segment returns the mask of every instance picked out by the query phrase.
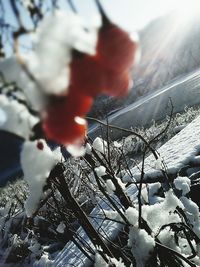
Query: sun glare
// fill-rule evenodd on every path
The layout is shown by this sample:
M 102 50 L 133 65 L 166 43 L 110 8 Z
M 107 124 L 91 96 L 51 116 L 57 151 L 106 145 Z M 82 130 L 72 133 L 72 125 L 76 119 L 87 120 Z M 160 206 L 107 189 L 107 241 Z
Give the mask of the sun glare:
M 182 1 L 177 1 L 176 12 L 177 10 L 177 18 L 181 20 L 182 21 L 186 21 L 186 22 L 191 20 L 195 18 L 195 17 L 200 15 L 200 1 L 194 0 L 190 1 L 186 0 Z

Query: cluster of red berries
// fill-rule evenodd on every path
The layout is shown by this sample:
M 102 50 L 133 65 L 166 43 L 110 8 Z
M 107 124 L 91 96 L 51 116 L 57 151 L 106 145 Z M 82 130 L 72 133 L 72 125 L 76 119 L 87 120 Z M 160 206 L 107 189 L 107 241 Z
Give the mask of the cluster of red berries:
M 47 115 L 43 123 L 43 128 L 45 133 L 48 138 L 62 144 L 69 144 L 79 139 L 83 140 L 87 129 L 87 124 L 84 118 L 92 106 L 93 98 L 102 93 L 117 97 L 123 97 L 128 93 L 132 82 L 130 74 L 130 70 L 134 62 L 138 45 L 137 41 L 131 39 L 130 35 L 119 27 L 112 23 L 107 19 L 99 31 L 96 49 L 96 54 L 93 56 L 77 52 L 74 53 L 70 68 L 71 71 L 70 84 L 67 97 L 54 97 L 49 103 L 47 110 Z

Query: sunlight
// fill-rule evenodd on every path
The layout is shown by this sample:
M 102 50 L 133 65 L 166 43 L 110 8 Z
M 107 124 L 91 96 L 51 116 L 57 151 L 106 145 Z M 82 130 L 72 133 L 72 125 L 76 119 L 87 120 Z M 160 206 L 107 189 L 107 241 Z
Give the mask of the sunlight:
M 154 66 L 156 62 L 173 62 L 174 58 L 176 58 L 177 54 L 180 53 L 180 49 L 182 45 L 186 39 L 190 38 L 191 31 L 195 31 L 199 24 L 197 23 L 200 19 L 200 1 L 195 0 L 187 1 L 189 0 L 175 1 L 169 0 L 168 2 L 162 3 L 162 9 L 156 11 L 156 7 L 154 10 L 153 6 L 160 7 L 160 1 L 158 4 L 158 0 L 154 0 L 153 3 L 152 9 L 149 9 L 150 14 L 152 11 L 152 17 L 154 14 L 154 19 L 164 16 L 162 20 L 159 20 L 156 30 L 158 35 L 150 47 L 150 52 L 148 49 L 148 55 L 144 54 L 143 57 L 150 56 L 149 67 Z M 146 38 L 151 42 L 152 36 L 150 35 Z M 173 49 L 169 49 L 169 47 L 173 47 Z
M 175 13 L 177 20 L 179 20 L 183 23 L 193 19 L 198 15 L 200 15 L 200 1 L 196 0 L 170 0 L 163 2 L 162 0 L 162 2 L 158 0 L 153 0 L 152 2 L 151 0 L 151 5 L 144 2 L 143 5 L 143 9 L 146 5 L 146 7 L 152 19 L 164 15 L 168 14 Z M 146 13 L 145 9 L 143 12 Z
M 183 17 L 183 15 L 185 19 L 192 17 L 194 13 L 198 12 L 200 9 L 200 1 L 194 0 L 170 0 L 166 1 L 154 0 L 149 1 L 147 0 L 108 0 L 110 1 L 105 0 L 101 0 L 101 4 L 102 3 L 110 18 L 116 23 L 121 26 L 130 31 L 139 30 L 143 28 L 153 20 L 161 16 L 168 14 L 172 12 L 177 11 L 177 17 Z M 84 4 L 82 0 L 77 0 L 77 4 L 79 4 L 81 11 Z M 87 15 L 85 12 L 85 18 Z
M 200 15 L 200 1 L 194 0 L 191 1 L 185 0 L 183 1 L 178 2 L 177 11 L 177 17 L 180 17 L 182 21 L 187 21 L 193 19 L 195 16 Z

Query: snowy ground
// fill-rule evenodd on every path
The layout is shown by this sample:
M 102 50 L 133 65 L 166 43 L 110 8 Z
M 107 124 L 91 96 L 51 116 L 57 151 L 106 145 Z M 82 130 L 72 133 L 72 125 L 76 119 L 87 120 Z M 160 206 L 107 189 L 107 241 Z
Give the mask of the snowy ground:
M 145 178 L 150 178 L 154 182 L 156 176 L 162 181 L 162 173 L 154 168 L 156 164 L 156 168 L 159 169 L 162 165 L 161 158 L 164 158 L 166 163 L 169 165 L 171 173 L 175 173 L 185 164 L 191 163 L 193 164 L 198 163 L 198 159 L 197 155 L 199 150 L 199 144 L 198 140 L 200 124 L 200 117 L 197 118 L 185 128 L 185 125 L 199 114 L 199 110 L 188 109 L 186 113 L 182 115 L 177 115 L 171 126 L 171 130 L 168 136 L 168 141 L 176 131 L 183 130 L 157 151 L 160 153 L 160 159 L 156 162 L 152 156 L 148 157 L 145 162 L 145 170 L 147 174 Z M 54 259 L 54 255 L 50 255 L 44 254 L 39 263 L 30 262 L 30 267 L 35 267 L 52 266 L 67 266 L 71 264 L 79 266 L 86 266 L 89 262 L 76 247 L 72 242 L 68 242 L 64 250 L 60 251 L 55 260 L 47 260 L 49 259 Z M 91 213 L 92 217 L 98 218 L 98 220 L 91 218 L 92 223 L 97 227 L 103 222 L 101 230 L 102 233 L 106 233 L 109 237 L 117 235 L 120 226 L 116 223 L 113 223 L 109 221 L 102 221 L 102 216 L 101 209 L 109 210 L 108 205 L 102 201 Z M 140 135 L 146 135 L 146 137 L 157 134 L 166 124 L 165 122 L 162 126 L 158 125 L 154 125 L 149 129 L 142 131 Z M 142 196 L 148 203 L 148 195 L 147 188 L 152 192 L 157 188 L 159 183 L 152 184 L 148 183 L 150 185 L 144 187 L 142 191 Z M 137 200 L 137 189 L 133 183 L 126 189 L 133 201 Z M 140 178 L 140 173 L 137 167 L 131 169 L 134 178 L 136 179 Z M 88 240 L 87 236 L 81 228 L 77 231 L 87 242 Z M 130 136 L 125 139 L 127 143 L 132 144 L 132 137 Z M 130 175 L 124 175 L 124 179 L 132 182 L 133 179 L 130 179 Z M 18 192 L 15 187 L 14 190 L 9 193 L 8 202 L 13 192 Z M 150 200 L 156 202 L 160 197 L 155 197 Z M 134 146 L 131 146 L 128 150 L 132 151 Z M 76 172 L 76 167 L 72 165 L 74 172 Z M 24 188 L 25 192 L 27 196 L 27 188 Z M 2 255 L 4 255 L 6 251 L 2 250 Z M 21 187 L 23 188 L 23 183 L 21 183 Z M 123 173 L 127 173 L 125 169 Z M 62 228 L 60 224 L 60 228 L 62 232 Z M 15 266 L 21 266 L 20 264 Z
M 199 138 L 200 134 L 200 115 L 190 124 L 160 148 L 158 150 L 160 157 L 156 162 L 152 154 L 145 161 L 144 169 L 145 171 L 145 179 L 153 180 L 157 177 L 162 177 L 161 169 L 167 168 L 167 174 L 177 174 L 180 169 L 187 165 L 193 166 L 200 163 L 200 157 L 198 156 L 200 152 L 200 142 Z M 65 247 L 58 255 L 54 262 L 53 266 L 56 267 L 76 265 L 78 267 L 87 266 L 88 260 L 76 247 L 71 241 Z M 101 225 L 102 221 L 99 218 L 99 221 L 95 220 L 96 224 L 101 226 L 102 232 L 106 232 L 109 237 L 115 236 L 118 228 L 119 227 L 115 221 L 115 223 L 111 222 L 106 224 Z M 131 168 L 132 177 L 125 175 L 122 180 L 126 181 L 131 182 L 139 180 L 141 176 L 141 164 L 137 167 Z M 131 184 L 126 190 L 131 199 L 137 198 L 136 195 L 137 191 L 135 185 L 136 184 Z M 79 231 L 82 237 L 89 242 L 89 240 L 83 230 L 80 227 Z M 93 210 L 92 214 L 100 214 L 100 210 L 98 207 Z M 104 210 L 109 208 L 105 207 L 105 203 L 102 201 L 99 206 L 104 206 Z M 145 198 L 145 188 L 143 193 Z
M 200 161 L 199 152 L 200 154 L 200 142 L 199 138 L 200 134 L 200 117 L 198 117 L 179 133 L 170 140 L 160 148 L 158 149 L 158 153 L 160 156 L 159 158 L 155 163 L 155 159 L 153 155 L 149 156 L 145 161 L 144 170 L 146 178 L 151 177 L 162 177 L 161 169 L 167 168 L 167 173 L 172 174 L 177 174 L 179 170 L 185 166 L 190 164 L 192 166 L 197 165 Z M 131 170 L 133 177 L 125 176 L 123 180 L 127 182 L 129 181 L 131 182 L 134 177 L 136 180 L 140 179 L 141 173 L 141 164 Z
M 150 126 L 153 120 L 156 121 L 163 120 L 170 112 L 169 98 L 171 98 L 174 108 L 174 113 L 182 112 L 186 106 L 191 107 L 200 104 L 200 71 L 197 70 L 183 77 L 162 88 L 151 94 L 144 97 L 125 108 L 109 116 L 109 124 L 116 125 L 124 128 L 137 127 L 145 127 Z M 93 136 L 100 135 L 101 133 L 97 124 L 91 128 L 89 133 Z M 112 135 L 113 139 L 121 138 L 122 134 L 120 131 L 113 131 Z
M 145 126 L 144 118 L 148 119 L 149 123 L 151 120 L 149 116 L 155 116 L 154 119 L 159 120 L 163 115 L 165 118 L 166 105 L 168 101 L 168 96 L 171 96 L 175 108 L 175 112 L 183 110 L 186 104 L 189 105 L 194 105 L 199 103 L 198 93 L 199 87 L 199 73 L 197 72 L 184 78 L 170 87 L 164 88 L 163 90 L 146 97 L 124 110 L 110 116 L 110 123 L 125 127 L 129 127 L 134 125 L 140 120 Z M 144 180 L 148 179 L 149 183 L 154 182 L 157 177 L 162 184 L 163 175 L 162 170 L 166 171 L 167 174 L 176 176 L 180 169 L 186 165 L 191 165 L 191 167 L 199 165 L 199 158 L 200 144 L 198 139 L 200 132 L 200 116 L 167 143 L 158 150 L 159 159 L 155 160 L 153 156 L 149 156 L 145 161 L 144 169 L 145 173 Z M 41 260 L 38 264 L 33 264 L 30 266 L 52 266 L 64 266 L 75 265 L 79 267 L 87 265 L 88 259 L 84 256 L 81 253 L 72 242 L 68 242 L 65 248 L 58 255 L 55 260 L 52 261 L 47 264 Z M 106 210 L 110 212 L 107 204 L 102 200 L 97 207 L 92 211 L 91 216 L 96 218 L 91 220 L 97 229 L 98 228 L 102 234 L 106 233 L 107 237 L 113 239 L 117 234 L 119 230 L 119 224 L 108 221 L 98 217 L 102 210 Z M 137 199 L 138 192 L 136 186 L 133 182 L 138 182 L 141 177 L 141 164 L 131 169 L 132 175 L 127 175 L 124 169 L 123 181 L 133 183 L 125 190 L 133 202 Z M 166 192 L 166 201 L 175 200 L 175 204 L 178 203 L 176 196 Z M 149 186 L 142 188 L 142 196 L 148 203 L 148 195 L 147 188 L 151 188 Z M 90 244 L 90 242 L 81 227 L 78 232 L 81 237 Z M 184 190 L 188 192 L 187 178 L 184 182 Z M 182 181 L 177 180 L 177 184 L 182 190 Z M 155 111 L 155 105 L 156 107 L 159 101 L 161 103 Z M 31 181 L 35 178 L 28 175 Z M 62 226 L 60 226 L 59 231 L 63 232 Z M 159 198 L 154 198 L 156 204 Z M 200 228 L 195 227 L 195 230 L 199 231 Z M 140 115 L 136 115 L 138 111 Z M 166 202 L 163 198 L 162 202 Z M 28 249 L 32 249 L 31 245 Z M 194 92 L 191 94 L 191 89 Z M 136 121 L 132 120 L 138 118 Z

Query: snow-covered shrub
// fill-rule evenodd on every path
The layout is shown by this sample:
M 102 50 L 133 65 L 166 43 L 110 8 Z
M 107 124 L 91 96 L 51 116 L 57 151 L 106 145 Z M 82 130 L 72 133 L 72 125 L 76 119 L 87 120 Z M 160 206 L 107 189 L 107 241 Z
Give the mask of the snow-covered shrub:
M 135 129 L 129 137 L 114 142 L 107 140 L 97 137 L 93 140 L 87 139 L 82 143 L 85 136 L 86 122 L 83 118 L 89 110 L 95 96 L 102 92 L 119 97 L 130 89 L 130 77 L 125 77 L 126 86 L 122 88 L 115 81 L 118 71 L 119 64 L 113 64 L 106 77 L 108 65 L 119 53 L 112 55 L 110 60 L 98 62 L 102 55 L 96 54 L 100 49 L 102 40 L 98 38 L 108 25 L 117 32 L 128 38 L 128 44 L 131 51 L 135 51 L 137 44 L 128 34 L 105 18 L 106 14 L 100 9 L 103 20 L 99 17 L 88 26 L 74 13 L 65 14 L 57 11 L 40 21 L 44 14 L 33 14 L 38 11 L 32 7 L 34 1 L 27 3 L 34 24 L 38 26 L 34 34 L 34 52 L 22 58 L 17 49 L 17 55 L 22 68 L 18 79 L 25 89 L 21 90 L 14 84 L 7 84 L 2 80 L 0 91 L 0 130 L 11 132 L 24 140 L 21 152 L 21 163 L 25 183 L 11 185 L 0 192 L 0 264 L 12 264 L 36 266 L 56 266 L 57 255 L 64 245 L 73 245 L 73 255 L 82 252 L 80 259 L 83 263 L 87 260 L 95 266 L 138 267 L 153 266 L 194 266 L 200 262 L 200 224 L 198 207 L 189 197 L 191 181 L 185 176 L 169 177 L 163 164 L 162 155 L 158 157 L 155 150 L 173 135 L 183 128 L 185 124 L 199 112 L 187 109 L 188 116 L 184 117 L 177 115 L 174 121 L 169 118 L 170 123 L 153 124 L 149 129 Z M 130 168 L 142 159 L 144 164 L 145 158 L 151 151 L 156 157 L 152 164 L 156 169 L 160 169 L 163 175 L 162 180 L 148 182 L 143 179 L 145 174 L 142 167 L 140 179 L 134 180 Z M 94 81 L 95 90 L 83 89 L 93 76 L 89 74 L 77 89 L 73 73 L 81 75 L 91 63 L 95 66 L 87 69 L 96 71 L 96 79 L 101 73 L 103 80 L 108 81 L 114 75 L 114 89 L 112 79 L 108 87 L 99 80 L 100 87 L 96 90 L 97 80 Z M 123 70 L 121 79 L 129 70 L 129 57 L 124 54 L 120 60 L 126 60 L 120 65 Z M 121 179 L 127 172 L 132 178 L 132 183 L 127 184 Z M 15 1 L 11 2 L 20 26 L 21 22 L 17 15 Z M 15 40 L 25 29 L 21 27 L 14 35 Z M 47 138 L 55 140 L 60 145 L 49 142 Z M 83 68 L 79 69 L 83 58 Z M 69 158 L 68 152 L 74 156 Z M 84 138 L 74 138 L 80 135 Z M 63 262 L 67 266 L 69 262 Z
M 77 210 L 74 210 L 69 193 L 60 189 L 68 185 L 72 195 L 79 204 L 79 208 L 89 216 L 96 217 L 94 226 L 99 219 L 100 226 L 96 229 L 98 236 L 101 232 L 101 221 L 106 223 L 119 222 L 112 235 L 116 243 L 119 253 L 116 258 L 115 252 L 112 256 L 106 256 L 107 261 L 98 253 L 88 254 L 95 258 L 95 265 L 109 266 L 111 262 L 117 266 L 131 266 L 130 262 L 135 262 L 132 266 L 143 266 L 168 261 L 159 253 L 160 246 L 164 245 L 167 253 L 167 248 L 172 250 L 170 255 L 176 255 L 175 252 L 185 257 L 191 256 L 191 262 L 198 265 L 199 259 L 198 253 L 200 226 L 198 206 L 187 197 L 190 190 L 190 181 L 187 177 L 177 176 L 174 180 L 174 189 L 166 190 L 160 182 L 143 185 L 142 189 L 141 200 L 138 199 L 138 186 L 133 184 L 132 188 L 133 195 L 127 195 L 125 185 L 119 178 L 128 172 L 123 145 L 123 141 L 113 142 L 100 139 L 87 143 L 85 156 L 77 157 L 63 158 L 60 153 L 50 149 L 44 140 L 32 141 L 27 141 L 22 152 L 22 162 L 30 162 L 24 169 L 27 181 L 31 190 L 30 182 L 36 185 L 34 181 L 38 177 L 37 181 L 41 184 L 32 196 L 37 199 L 37 204 L 31 201 L 34 206 L 34 217 L 27 220 L 25 209 L 25 202 L 29 199 L 27 185 L 18 181 L 17 183 L 9 186 L 0 192 L 1 200 L 1 226 L 2 232 L 1 247 L 6 246 L 3 253 L 7 261 L 26 262 L 35 262 L 33 266 L 50 266 L 54 264 L 54 260 L 58 252 L 69 240 L 69 233 L 75 233 L 81 223 Z M 96 205 L 100 205 L 103 198 L 108 204 L 106 209 L 100 207 L 99 214 L 89 215 Z M 59 161 L 63 164 L 60 172 L 52 172 Z M 33 154 L 24 152 L 26 146 L 36 150 Z M 125 237 L 125 255 L 121 250 L 120 244 Z M 174 256 L 181 266 L 184 261 L 178 256 Z M 112 252 L 112 239 L 107 241 Z M 60 175 L 64 177 L 65 181 L 61 181 Z M 196 251 L 197 256 L 190 255 Z M 119 169 L 119 161 L 123 163 Z M 20 257 L 15 257 L 16 251 Z M 169 264 L 173 264 L 173 257 Z M 12 195 L 17 195 L 13 200 Z M 128 228 L 123 230 L 123 225 Z M 61 182 L 61 186 L 56 186 Z

